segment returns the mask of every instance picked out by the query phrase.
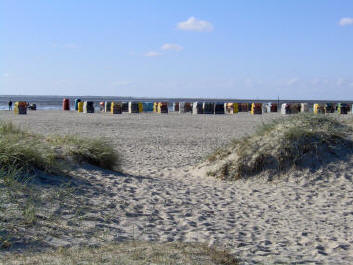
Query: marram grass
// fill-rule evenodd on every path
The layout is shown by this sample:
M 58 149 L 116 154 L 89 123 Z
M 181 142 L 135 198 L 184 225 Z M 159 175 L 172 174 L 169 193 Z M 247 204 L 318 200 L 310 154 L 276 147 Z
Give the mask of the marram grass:
M 13 248 L 16 242 L 22 242 L 23 238 L 32 238 L 30 229 L 41 229 L 45 235 L 45 229 L 51 232 L 50 227 L 57 227 L 56 223 L 60 218 L 60 213 L 53 210 L 60 205 L 66 205 L 72 194 L 70 171 L 80 163 L 89 163 L 107 169 L 120 170 L 119 155 L 105 140 L 81 138 L 77 136 L 43 136 L 24 131 L 10 123 L 0 123 L 0 250 Z M 73 207 L 77 207 L 81 204 L 77 202 Z M 42 224 L 47 221 L 48 227 Z M 64 206 L 67 211 L 69 206 Z M 33 241 L 39 240 L 33 237 Z M 52 183 L 47 185 L 42 183 Z
M 84 162 L 107 169 L 116 170 L 120 170 L 120 158 L 117 152 L 106 142 L 102 139 L 95 139 L 83 138 L 76 136 L 49 136 L 47 137 L 27 132 L 22 130 L 10 123 L 0 123 L 0 164 L 2 169 L 13 168 L 20 169 L 23 171 L 32 171 L 39 170 L 52 174 L 64 172 L 72 162 L 79 163 Z
M 239 265 L 238 259 L 224 250 L 222 250 L 202 244 L 192 243 L 167 243 L 145 242 L 137 242 L 129 242 L 117 244 L 111 244 L 99 247 L 89 247 L 71 248 L 67 249 L 63 248 L 47 252 L 39 253 L 29 253 L 0 257 L 0 264 L 9 264 L 16 265 L 20 264 L 57 265 L 67 265 L 82 264 L 93 265 L 97 264 L 116 265 L 138 265 L 142 264 L 151 265 L 173 265 L 177 264 L 190 265 Z
M 285 171 L 293 167 L 315 167 L 323 163 L 326 163 L 333 159 L 342 159 L 346 154 L 351 154 L 353 145 L 351 135 L 352 131 L 352 127 L 334 118 L 322 115 L 304 114 L 299 114 L 285 119 L 281 118 L 259 128 L 253 136 L 248 136 L 238 140 L 233 140 L 229 145 L 224 148 L 220 148 L 208 157 L 209 175 L 224 179 L 235 179 L 246 178 L 267 171 L 277 174 Z

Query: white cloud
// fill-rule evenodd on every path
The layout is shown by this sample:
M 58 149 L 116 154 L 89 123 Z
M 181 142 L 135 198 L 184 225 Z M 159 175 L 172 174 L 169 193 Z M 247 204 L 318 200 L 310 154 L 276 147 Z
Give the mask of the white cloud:
M 5 77 L 9 77 L 9 73 L 3 73 L 2 76 Z
M 150 57 L 160 56 L 163 55 L 161 52 L 154 51 L 150 51 L 146 53 L 145 56 Z
M 353 25 L 353 18 L 347 17 L 343 17 L 345 18 L 341 18 L 339 22 L 340 27 L 341 26 L 344 26 Z
M 154 51 L 150 51 L 144 54 L 144 56 L 149 57 L 153 57 L 160 56 L 166 54 L 166 52 L 170 51 L 174 51 L 178 52 L 182 50 L 183 50 L 183 48 L 182 46 L 178 44 L 166 43 L 167 44 L 163 44 L 160 49 L 161 51 Z M 165 51 L 165 53 L 161 52 L 162 51 Z
M 182 46 L 178 44 L 167 43 L 161 46 L 161 50 L 166 50 L 179 51 L 183 50 L 183 47 Z
M 202 20 L 198 20 L 198 19 L 192 16 L 188 20 L 180 22 L 177 24 L 177 28 L 181 30 L 190 31 L 209 32 L 213 30 L 214 28 L 212 24 L 210 22 Z
M 297 78 L 291 78 L 293 79 L 290 79 L 287 81 L 287 85 L 290 86 L 297 84 L 299 81 L 299 79 Z

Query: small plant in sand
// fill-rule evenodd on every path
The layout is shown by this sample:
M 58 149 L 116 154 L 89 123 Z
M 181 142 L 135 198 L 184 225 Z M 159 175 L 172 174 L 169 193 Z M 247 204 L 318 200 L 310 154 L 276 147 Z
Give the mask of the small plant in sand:
M 292 167 L 306 167 L 315 168 L 334 159 L 342 158 L 347 155 L 352 153 L 352 147 L 353 145 L 351 136 L 352 130 L 350 126 L 331 117 L 321 115 L 299 114 L 286 119 L 282 118 L 259 128 L 255 134 L 241 139 L 232 141 L 227 147 L 218 149 L 212 154 L 208 158 L 207 166 L 209 175 L 225 179 L 236 179 L 245 178 L 266 171 L 276 174 L 287 170 Z

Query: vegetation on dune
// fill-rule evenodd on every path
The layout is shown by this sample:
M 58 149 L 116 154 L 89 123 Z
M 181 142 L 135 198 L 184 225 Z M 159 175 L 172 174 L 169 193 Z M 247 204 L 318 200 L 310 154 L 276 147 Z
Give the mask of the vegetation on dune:
M 28 233 L 30 229 L 38 225 L 43 226 L 41 223 L 45 215 L 45 219 L 50 222 L 46 222 L 50 225 L 55 223 L 54 219 L 59 220 L 60 216 L 50 209 L 54 204 L 61 204 L 62 198 L 59 198 L 58 194 L 64 191 L 63 187 L 57 187 L 49 189 L 45 187 L 37 186 L 31 184 L 32 176 L 27 173 L 15 168 L 11 168 L 7 167 L 6 169 L 0 169 L 0 251 L 13 248 L 14 245 L 25 241 L 24 238 Z
M 61 149 L 63 158 L 67 157 L 72 159 L 80 163 L 85 162 L 103 168 L 112 170 L 116 169 L 120 169 L 120 159 L 118 155 L 114 150 L 113 147 L 103 140 L 101 139 L 95 139 L 83 138 L 76 136 L 52 136 L 46 139 L 56 150 Z
M 238 140 L 234 140 L 226 147 L 217 150 L 208 157 L 208 163 L 211 169 L 208 172 L 209 175 L 225 179 L 236 179 L 245 178 L 262 172 L 267 170 L 277 174 L 287 170 L 292 167 L 309 167 L 313 168 L 335 158 L 339 158 L 353 152 L 352 148 L 353 144 L 351 138 L 352 127 L 334 118 L 322 115 L 304 114 L 299 114 L 285 119 L 281 118 L 259 128 L 255 134 Z
M 10 123 L 0 123 L 0 165 L 3 170 L 20 169 L 24 171 L 28 170 L 32 171 L 36 169 L 51 173 L 58 170 L 58 166 L 54 158 L 54 153 L 51 149 L 44 145 L 39 137 L 21 130 Z
M 164 265 L 168 264 L 199 265 L 236 265 L 240 263 L 234 256 L 223 250 L 221 250 L 201 244 L 183 243 L 164 243 L 142 242 L 130 242 L 119 244 L 113 244 L 95 248 L 86 247 L 66 249 L 62 248 L 45 253 L 31 254 L 21 254 L 4 257 L 0 260 L 8 264 L 44 264 L 66 265 L 75 264 L 119 264 L 130 265 L 145 264 Z
M 0 123 L 0 249 L 12 248 L 14 244 L 25 244 L 24 237 L 33 229 L 45 228 L 49 231 L 52 227 L 56 227 L 58 220 L 60 224 L 60 212 L 54 209 L 64 208 L 75 213 L 82 203 L 76 200 L 78 205 L 68 206 L 67 202 L 73 194 L 73 189 L 70 185 L 73 179 L 67 176 L 72 168 L 79 163 L 84 162 L 104 168 L 119 170 L 119 157 L 115 150 L 103 140 L 80 138 L 76 136 L 51 136 L 47 137 L 23 131 L 10 123 Z M 40 239 L 32 239 L 36 242 Z
M 0 123 L 0 165 L 5 170 L 12 168 L 20 169 L 23 171 L 32 171 L 39 170 L 53 174 L 65 172 L 70 162 L 84 162 L 107 169 L 112 169 L 119 170 L 120 160 L 116 151 L 107 143 L 101 139 L 93 139 L 81 138 L 77 136 L 52 136 L 46 137 L 23 131 L 16 127 L 10 123 Z

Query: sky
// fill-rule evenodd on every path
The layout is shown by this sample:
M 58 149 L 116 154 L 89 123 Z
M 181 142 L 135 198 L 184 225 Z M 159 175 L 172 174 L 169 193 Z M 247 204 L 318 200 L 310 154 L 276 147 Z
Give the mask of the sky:
M 353 100 L 353 0 L 348 0 L 245 0 L 241 1 L 233 0 L 167 0 L 131 0 L 127 1 L 111 0 L 0 0 L 0 95 L 70 95 L 160 97 L 186 97 L 260 99 L 339 99 Z

